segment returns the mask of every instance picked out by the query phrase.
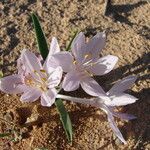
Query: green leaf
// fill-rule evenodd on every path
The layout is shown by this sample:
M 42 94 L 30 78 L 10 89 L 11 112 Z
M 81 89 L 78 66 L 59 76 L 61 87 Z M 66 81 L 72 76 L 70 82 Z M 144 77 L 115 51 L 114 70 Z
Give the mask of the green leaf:
M 4 77 L 3 76 L 3 73 L 0 69 L 0 78 Z
M 38 47 L 41 54 L 44 60 L 45 60 L 48 54 L 48 48 L 45 36 L 44 35 L 43 31 L 40 25 L 38 17 L 34 14 L 32 14 L 32 18 L 35 30 L 37 42 L 38 42 Z M 66 134 L 69 141 L 72 141 L 72 124 L 68 113 L 67 112 L 61 99 L 57 100 L 56 100 L 55 104 L 58 110 L 63 126 Z
M 44 60 L 45 60 L 47 56 L 49 51 L 48 48 L 48 47 L 45 36 L 40 24 L 38 17 L 33 13 L 31 16 L 32 16 L 32 19 L 36 35 L 36 39 L 38 44 L 38 48 Z
M 71 49 L 71 45 L 73 41 L 78 33 L 78 31 L 75 31 L 74 35 L 73 36 L 66 49 L 66 51 L 69 51 Z
M 11 133 L 0 133 L 0 138 L 1 138 L 11 135 Z
M 55 104 L 57 107 L 59 112 L 60 118 L 61 122 L 62 120 L 63 127 L 67 136 L 68 141 L 71 142 L 72 140 L 72 133 L 73 135 L 72 130 L 72 126 L 70 118 L 68 112 L 66 112 L 65 108 L 61 99 L 57 99 L 55 102 Z

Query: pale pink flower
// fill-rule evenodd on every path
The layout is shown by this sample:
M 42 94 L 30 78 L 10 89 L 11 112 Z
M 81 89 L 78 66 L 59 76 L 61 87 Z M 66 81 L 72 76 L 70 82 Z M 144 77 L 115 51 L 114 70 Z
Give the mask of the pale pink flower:
M 67 100 L 79 103 L 91 105 L 101 109 L 107 114 L 108 120 L 109 123 L 113 131 L 118 138 L 125 144 L 126 144 L 126 142 L 118 128 L 115 122 L 114 117 L 114 116 L 125 120 L 131 120 L 137 118 L 133 115 L 124 113 L 116 112 L 115 111 L 116 106 L 122 106 L 133 103 L 138 99 L 128 94 L 124 93 L 124 91 L 131 87 L 134 82 L 135 82 L 136 78 L 135 76 L 129 76 L 118 82 L 106 93 L 107 97 L 107 98 L 102 99 L 102 97 L 95 97 L 90 99 L 84 98 L 80 98 L 72 97 L 64 95 L 59 94 L 58 93 L 57 98 L 61 98 Z
M 116 56 L 110 55 L 100 58 L 99 59 L 99 54 L 105 44 L 105 34 L 103 33 L 99 33 L 94 36 L 88 43 L 85 43 L 85 37 L 83 33 L 81 31 L 74 40 L 71 48 L 72 52 L 65 52 L 67 51 L 59 52 L 55 53 L 57 54 L 52 55 L 52 59 L 50 60 L 49 64 L 62 67 L 63 71 L 67 73 L 63 81 L 62 86 L 65 91 L 73 91 L 79 88 L 79 84 L 84 90 L 84 91 L 93 96 L 104 96 L 106 95 L 102 88 L 100 86 L 92 77 L 95 75 L 103 75 L 111 71 L 114 67 L 117 62 L 118 58 Z
M 133 85 L 137 78 L 136 76 L 129 76 L 119 81 L 106 93 L 109 97 L 112 100 L 110 101 L 106 101 L 106 105 L 111 106 L 122 106 L 127 105 L 133 103 L 137 100 L 137 98 L 129 94 L 125 93 L 125 91 L 131 87 Z
M 106 93 L 110 100 L 103 100 L 100 98 L 99 100 L 98 98 L 94 105 L 94 106 L 99 107 L 106 112 L 106 113 L 108 117 L 108 122 L 109 122 L 112 129 L 117 137 L 125 144 L 126 144 L 126 142 L 118 128 L 114 120 L 114 117 L 112 116 L 118 117 L 122 119 L 128 120 L 135 119 L 136 117 L 132 115 L 123 113 L 115 112 L 114 110 L 115 106 L 122 106 L 130 104 L 136 102 L 137 98 L 131 95 L 124 93 L 124 92 L 132 86 L 137 78 L 138 77 L 133 76 L 129 76 L 118 82 Z
M 14 94 L 23 93 L 21 97 L 21 101 L 26 102 L 32 102 L 36 100 L 40 97 L 41 97 L 41 105 L 46 106 L 50 106 L 54 103 L 57 93 L 56 89 L 54 88 L 60 83 L 62 76 L 62 68 L 58 66 L 57 68 L 48 67 L 47 61 L 46 60 L 42 67 L 42 65 L 39 58 L 37 57 L 31 52 L 27 50 L 23 50 L 21 56 L 18 60 L 18 74 L 13 75 L 4 77 L 5 78 L 0 79 L 0 90 L 6 93 Z

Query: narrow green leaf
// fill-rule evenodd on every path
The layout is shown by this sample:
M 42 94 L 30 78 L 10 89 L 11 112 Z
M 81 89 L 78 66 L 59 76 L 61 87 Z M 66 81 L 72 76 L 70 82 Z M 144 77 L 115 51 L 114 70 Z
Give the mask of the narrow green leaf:
M 0 78 L 4 77 L 3 76 L 3 73 L 0 69 Z
M 71 49 L 71 45 L 73 41 L 78 33 L 78 31 L 75 31 L 74 35 L 73 36 L 66 49 L 66 51 L 69 51 Z
M 72 140 L 72 133 L 73 135 L 72 130 L 72 126 L 70 118 L 68 112 L 66 112 L 65 108 L 61 99 L 57 99 L 55 102 L 56 107 L 57 106 L 59 113 L 60 117 L 60 121 L 61 120 L 66 134 L 69 142 L 73 141 Z
M 43 31 L 40 25 L 38 18 L 35 14 L 32 14 L 32 18 L 35 30 L 36 36 L 37 41 L 39 50 L 44 60 L 45 60 L 48 54 L 48 48 L 45 36 L 44 35 Z M 67 112 L 61 99 L 57 100 L 56 100 L 55 104 L 58 110 L 63 126 L 66 134 L 69 141 L 72 141 L 72 124 L 68 113 Z
M 1 138 L 11 135 L 11 133 L 0 133 L 0 138 Z
M 44 60 L 45 60 L 47 56 L 49 51 L 48 48 L 48 47 L 45 36 L 40 24 L 38 17 L 33 13 L 31 16 L 32 16 L 32 19 L 36 35 L 36 38 L 38 45 L 39 50 Z

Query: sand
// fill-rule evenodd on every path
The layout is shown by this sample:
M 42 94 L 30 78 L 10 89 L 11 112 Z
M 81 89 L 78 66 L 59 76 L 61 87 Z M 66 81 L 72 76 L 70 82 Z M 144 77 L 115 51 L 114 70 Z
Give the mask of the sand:
M 113 12 L 108 16 L 103 16 L 105 3 L 104 0 L 46 0 L 2 0 L 0 3 L 0 71 L 3 71 L 4 76 L 16 73 L 16 62 L 22 49 L 25 48 L 29 49 L 34 52 L 37 52 L 37 47 L 32 22 L 30 16 L 31 12 L 37 12 L 49 43 L 54 35 L 57 37 L 62 50 L 66 47 L 66 42 L 70 40 L 70 38 L 75 30 L 84 31 L 88 39 L 97 33 L 97 32 L 106 30 L 107 36 L 107 41 L 106 46 L 102 53 L 103 56 L 110 54 L 115 55 L 119 57 L 119 61 L 114 70 L 105 76 L 99 77 L 96 78 L 100 85 L 104 86 L 107 91 L 113 84 L 120 79 L 129 75 L 138 75 L 138 79 L 132 88 L 133 89 L 128 91 L 139 99 L 135 104 L 129 105 L 118 109 L 122 112 L 130 113 L 138 117 L 137 119 L 129 122 L 117 119 L 117 124 L 128 144 L 123 146 L 114 135 L 107 121 L 106 115 L 100 110 L 89 106 L 63 101 L 72 119 L 74 133 L 72 145 L 68 143 L 62 127 L 56 107 L 54 105 L 50 108 L 42 107 L 38 101 L 34 103 L 24 103 L 20 102 L 19 95 L 8 95 L 0 92 L 0 116 L 3 117 L 6 112 L 13 114 L 13 122 L 20 128 L 28 119 L 29 123 L 34 118 L 33 123 L 21 130 L 23 130 L 22 139 L 17 142 L 12 142 L 7 138 L 0 139 L 0 150 L 35 150 L 39 148 L 46 148 L 49 150 L 134 150 L 132 149 L 146 150 L 150 149 L 150 107 L 149 92 L 150 84 L 149 65 L 150 53 L 149 49 L 150 45 L 150 11 L 150 3 L 145 0 L 113 0 Z M 0 132 L 6 132 L 10 127 L 9 125 L 1 121 L 0 124 Z M 78 89 L 73 95 L 86 97 L 86 95 Z

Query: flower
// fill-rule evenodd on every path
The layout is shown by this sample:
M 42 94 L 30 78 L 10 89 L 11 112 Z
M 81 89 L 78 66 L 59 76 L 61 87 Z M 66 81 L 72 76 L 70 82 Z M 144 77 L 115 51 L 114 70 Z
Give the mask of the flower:
M 123 119 L 128 120 L 135 119 L 136 117 L 132 115 L 123 113 L 119 113 L 114 111 L 116 105 L 117 106 L 122 106 L 130 104 L 136 102 L 138 99 L 131 95 L 124 93 L 124 91 L 130 88 L 137 78 L 138 77 L 133 76 L 129 76 L 118 82 L 106 93 L 110 100 L 104 100 L 100 98 L 98 99 L 96 99 L 95 103 L 93 105 L 102 109 L 107 114 L 108 118 L 108 122 L 109 122 L 112 129 L 118 138 L 125 144 L 126 144 L 126 142 L 118 128 L 114 120 L 114 116 Z
M 65 52 L 67 51 L 62 52 L 58 52 L 53 55 L 49 63 L 50 64 L 55 64 L 55 66 L 61 66 L 63 70 L 63 71 L 67 73 L 64 78 L 62 85 L 62 88 L 66 91 L 73 91 L 79 88 L 79 84 L 84 90 L 84 91 L 93 96 L 106 96 L 105 92 L 103 90 L 100 86 L 92 77 L 95 75 L 103 75 L 111 71 L 117 62 L 118 58 L 115 56 L 110 55 L 100 58 L 99 57 L 99 52 L 101 51 L 105 44 L 105 37 L 106 37 L 104 33 L 98 33 L 87 43 L 85 43 L 85 37 L 83 33 L 81 31 L 74 40 L 71 47 L 72 51 L 73 52 Z
M 137 78 L 136 76 L 129 76 L 127 77 L 122 80 L 118 82 L 106 93 L 109 97 L 112 100 L 108 102 L 109 101 L 106 101 L 106 105 L 111 106 L 122 106 L 133 103 L 137 100 L 137 98 L 131 95 L 124 93 L 124 91 L 125 91 L 131 87 L 133 85 Z
M 18 60 L 18 74 L 13 75 L 4 77 L 5 78 L 0 79 L 0 90 L 6 93 L 14 94 L 23 93 L 21 97 L 21 101 L 26 102 L 32 102 L 36 100 L 40 97 L 41 97 L 41 105 L 46 106 L 50 106 L 54 103 L 57 93 L 56 89 L 54 88 L 60 83 L 62 76 L 62 68 L 58 66 L 56 69 L 47 66 L 48 64 L 46 60 L 42 67 L 42 65 L 39 58 L 37 57 L 31 52 L 27 50 L 23 50 L 21 56 Z M 52 48 L 54 42 L 52 42 L 51 46 Z M 47 60 L 49 59 L 48 57 Z
M 116 83 L 106 94 L 108 98 L 103 99 L 100 97 L 95 97 L 90 99 L 84 98 L 78 98 L 64 95 L 58 94 L 57 97 L 63 99 L 79 103 L 86 104 L 102 109 L 107 115 L 108 119 L 108 121 L 113 131 L 118 138 L 125 144 L 126 144 L 126 142 L 118 128 L 114 120 L 114 116 L 125 120 L 131 120 L 137 118 L 133 115 L 124 113 L 116 112 L 115 111 L 115 106 L 122 106 L 133 103 L 138 99 L 128 94 L 124 93 L 124 91 L 130 88 L 137 78 L 138 77 L 133 76 L 129 76 Z

